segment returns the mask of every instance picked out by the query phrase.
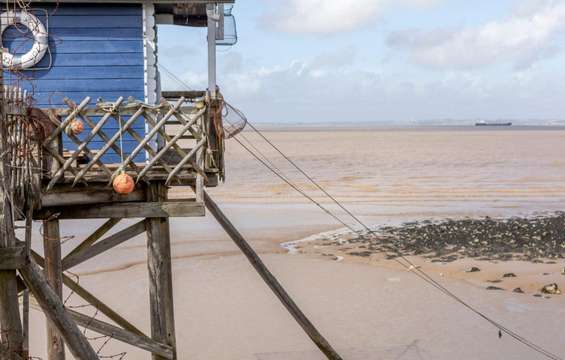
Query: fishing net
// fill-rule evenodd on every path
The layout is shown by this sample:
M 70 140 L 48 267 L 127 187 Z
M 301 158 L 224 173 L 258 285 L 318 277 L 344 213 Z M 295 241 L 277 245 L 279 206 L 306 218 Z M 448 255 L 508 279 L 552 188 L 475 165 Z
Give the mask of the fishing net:
M 4 180 L 9 179 L 8 183 L 4 181 L 3 190 L 11 194 L 11 200 L 16 208 L 23 208 L 25 204 L 29 205 L 36 202 L 40 193 L 39 189 L 42 172 L 41 156 L 42 156 L 41 142 L 43 138 L 43 129 L 38 122 L 30 105 L 32 100 L 26 91 L 18 87 L 4 86 L 2 90 L 1 101 L 3 108 L 0 132 L 2 139 L 2 161 L 5 167 Z
M 247 123 L 247 119 L 245 115 L 242 111 L 238 109 L 226 102 L 224 102 L 222 117 L 223 119 L 223 127 L 225 138 L 228 139 L 235 136 L 241 132 L 245 127 Z

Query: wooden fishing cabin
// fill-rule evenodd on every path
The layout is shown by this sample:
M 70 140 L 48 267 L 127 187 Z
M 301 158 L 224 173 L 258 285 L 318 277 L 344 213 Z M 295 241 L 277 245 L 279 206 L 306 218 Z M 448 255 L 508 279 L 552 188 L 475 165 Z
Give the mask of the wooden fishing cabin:
M 215 64 L 216 45 L 234 43 L 225 24 L 234 24 L 230 11 L 234 0 L 67 1 L 5 2 L 0 19 L 3 46 L 0 136 L 3 156 L 1 162 L 3 199 L 0 238 L 0 359 L 26 359 L 35 352 L 28 347 L 29 307 L 38 306 L 48 319 L 48 360 L 64 360 L 66 346 L 75 359 L 100 359 L 79 326 L 148 351 L 154 359 L 176 359 L 169 218 L 204 216 L 203 190 L 217 185 L 224 177 L 223 151 L 222 98 L 216 87 Z M 146 334 L 64 273 L 142 233 L 147 235 L 151 332 Z M 157 34 L 159 24 L 208 28 L 209 87 L 200 91 L 161 91 Z M 107 219 L 104 223 L 69 252 L 62 255 L 60 229 L 66 219 Z M 64 285 L 112 322 L 105 322 L 65 307 L 62 298 Z M 44 254 L 34 253 L 31 232 L 32 220 L 42 221 Z M 107 237 L 108 232 L 125 218 L 140 219 Z M 174 186 L 185 187 L 184 198 L 169 199 L 169 189 Z M 25 227 L 25 238 L 16 238 L 15 229 Z

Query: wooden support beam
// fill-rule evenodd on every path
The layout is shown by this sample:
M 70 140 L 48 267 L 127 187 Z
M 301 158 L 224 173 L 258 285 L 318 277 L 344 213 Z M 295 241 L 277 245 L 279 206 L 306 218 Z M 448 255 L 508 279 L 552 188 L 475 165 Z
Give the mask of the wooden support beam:
M 44 270 L 47 281 L 57 296 L 62 300 L 62 277 L 61 254 L 61 247 L 59 223 L 57 219 L 43 221 L 43 233 L 44 255 L 45 261 Z M 47 327 L 47 348 L 48 360 L 65 360 L 65 348 L 62 336 L 59 333 L 54 325 L 48 320 Z
M 55 217 L 62 219 L 83 219 L 106 218 L 149 218 L 172 217 L 199 217 L 205 215 L 205 210 L 202 203 L 185 201 L 181 202 L 171 201 L 166 202 L 142 202 L 111 204 L 88 207 L 89 206 L 68 206 L 44 208 L 35 212 L 33 216 L 37 219 L 45 219 Z
M 331 360 L 341 360 L 341 357 L 304 314 L 282 286 L 265 265 L 257 254 L 208 194 L 205 190 L 203 196 L 204 202 L 207 208 L 248 259 L 250 263 L 273 292 L 306 333 L 327 358 Z
M 62 301 L 52 288 L 48 285 L 47 280 L 39 266 L 32 260 L 25 267 L 20 270 L 21 275 L 40 306 L 45 315 L 57 329 L 63 337 L 65 342 L 75 359 L 88 360 L 98 360 L 98 356 L 88 341 L 67 312 Z
M 17 283 L 17 275 L 15 270 L 0 270 L 0 333 L 1 345 L 5 348 L 7 356 L 2 357 L 3 360 L 18 360 L 24 355 L 23 342 L 23 331 L 20 316 Z M 12 207 L 8 196 L 0 190 L 0 248 L 14 248 L 16 244 L 12 214 Z M 0 162 L 0 175 L 9 173 L 8 172 L 4 162 Z M 0 181 L 6 183 L 7 179 L 0 177 Z M 5 139 L 2 139 L 2 143 L 5 144 Z
M 23 349 L 24 359 L 29 358 L 29 330 L 30 326 L 29 315 L 29 300 L 30 296 L 29 291 L 25 285 L 20 277 L 18 277 L 18 289 L 21 283 L 25 288 L 22 295 L 22 314 L 23 336 Z M 25 225 L 25 236 L 24 247 L 26 259 L 26 263 L 29 260 L 31 253 L 32 227 L 32 219 L 33 207 L 30 206 L 26 214 Z
M 18 247 L 6 248 L 0 248 L 0 270 L 16 270 L 24 266 L 27 261 L 26 248 L 22 246 L 16 246 Z
M 46 207 L 82 205 L 108 203 L 127 202 L 144 201 L 144 191 L 140 188 L 135 189 L 132 193 L 125 195 L 116 193 L 111 187 L 105 186 L 98 186 L 90 184 L 88 187 L 72 187 L 69 185 L 57 185 L 52 191 L 42 194 L 41 199 L 41 206 Z
M 152 339 L 160 343 L 166 344 L 172 347 L 174 355 L 173 358 L 176 359 L 176 347 L 173 300 L 172 271 L 170 238 L 169 219 L 165 217 L 160 218 L 146 218 L 148 261 L 151 329 Z M 157 183 L 150 183 L 147 188 L 147 194 L 146 196 L 148 200 L 157 202 L 166 200 L 167 196 L 167 189 L 163 184 Z M 153 354 L 153 360 L 162 360 L 166 358 L 159 355 Z
M 118 325 L 132 333 L 140 336 L 144 336 L 143 332 L 136 327 L 92 294 L 81 286 L 71 278 L 63 274 L 63 280 L 65 285 L 72 291 L 89 303 L 107 317 Z
M 167 99 L 177 99 L 183 97 L 190 99 L 200 98 L 205 96 L 207 92 L 203 91 L 162 91 L 161 93 L 164 98 Z
M 121 218 L 111 218 L 103 224 L 98 228 L 89 236 L 69 253 L 64 257 L 63 261 L 68 258 L 80 252 L 89 247 L 93 244 L 103 236 L 117 224 L 121 221 Z
M 24 351 L 23 346 L 23 331 L 20 319 L 19 305 L 17 295 L 17 283 L 15 270 L 0 270 L 0 316 L 1 342 L 6 351 L 7 357 L 2 357 L 3 360 L 19 360 Z
M 67 310 L 77 324 L 102 335 L 106 335 L 125 343 L 150 352 L 162 359 L 173 359 L 173 350 L 171 346 L 163 344 L 153 340 L 146 336 L 133 333 L 102 321 L 98 320 L 86 315 L 71 310 Z
M 122 230 L 94 244 L 71 256 L 66 257 L 62 263 L 62 269 L 65 271 L 72 267 L 77 265 L 100 254 L 142 233 L 146 231 L 145 221 L 141 221 Z
M 87 290 L 78 284 L 75 280 L 64 274 L 63 275 L 63 282 L 69 289 L 82 298 L 107 317 L 123 328 L 135 334 L 142 336 L 144 333 L 100 300 Z M 40 255 L 33 251 L 31 255 L 36 263 L 43 267 L 44 260 Z

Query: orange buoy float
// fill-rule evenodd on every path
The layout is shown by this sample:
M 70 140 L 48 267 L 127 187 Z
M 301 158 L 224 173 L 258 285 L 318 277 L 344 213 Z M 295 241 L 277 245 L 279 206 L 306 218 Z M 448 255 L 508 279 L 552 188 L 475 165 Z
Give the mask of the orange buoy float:
M 84 125 L 82 121 L 77 119 L 75 120 L 74 120 L 69 124 L 65 130 L 66 130 L 67 135 L 73 134 L 74 135 L 78 135 L 84 131 Z
M 127 194 L 131 193 L 134 189 L 135 185 L 134 181 L 132 177 L 126 173 L 120 173 L 113 181 L 113 190 L 119 194 Z

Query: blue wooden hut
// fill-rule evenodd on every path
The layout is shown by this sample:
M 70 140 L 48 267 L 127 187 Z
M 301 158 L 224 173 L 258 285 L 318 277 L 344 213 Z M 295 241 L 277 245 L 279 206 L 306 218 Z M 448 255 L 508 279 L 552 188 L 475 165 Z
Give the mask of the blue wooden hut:
M 99 98 L 110 102 L 121 96 L 153 104 L 160 100 L 159 72 L 157 66 L 157 44 L 156 40 L 157 24 L 162 23 L 195 26 L 207 26 L 207 6 L 219 2 L 205 0 L 149 1 L 72 1 L 37 1 L 24 9 L 5 4 L 2 16 L 2 41 L 5 54 L 20 60 L 28 55 L 24 63 L 10 62 L 4 58 L 4 83 L 24 87 L 33 95 L 35 106 L 43 109 L 64 106 L 63 99 L 68 98 L 78 103 L 88 95 L 95 101 Z M 126 133 L 123 140 L 123 151 L 127 154 L 136 142 Z M 119 154 L 112 153 L 104 156 L 104 161 L 108 163 L 119 162 Z M 133 127 L 140 133 L 145 132 L 145 123 L 141 118 Z M 63 139 L 65 149 L 72 150 L 76 146 L 68 139 Z M 109 131 L 119 126 L 114 120 L 104 126 Z M 102 138 L 91 142 L 95 148 L 103 145 Z M 45 46 L 38 48 L 43 40 Z M 227 0 L 220 3 L 234 2 Z M 136 160 L 143 160 L 142 155 Z

